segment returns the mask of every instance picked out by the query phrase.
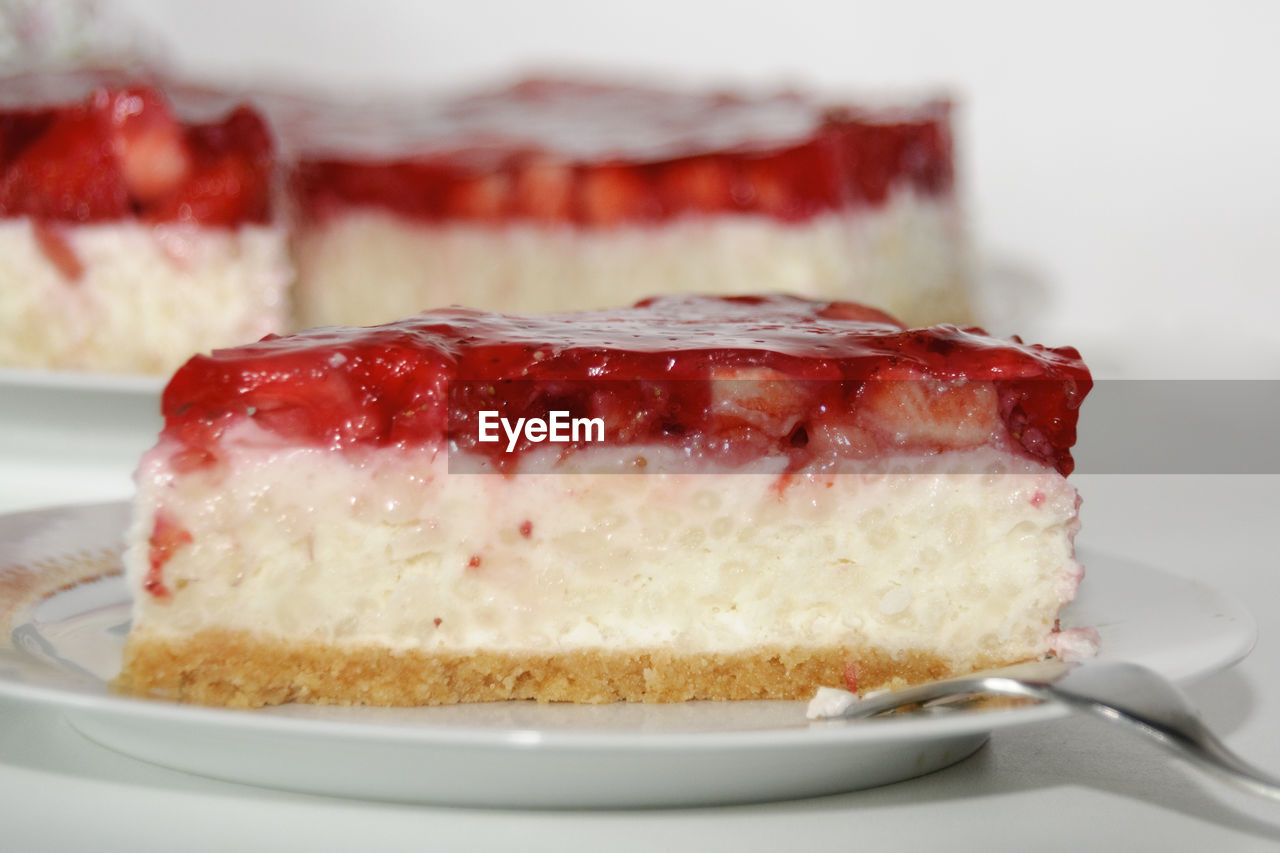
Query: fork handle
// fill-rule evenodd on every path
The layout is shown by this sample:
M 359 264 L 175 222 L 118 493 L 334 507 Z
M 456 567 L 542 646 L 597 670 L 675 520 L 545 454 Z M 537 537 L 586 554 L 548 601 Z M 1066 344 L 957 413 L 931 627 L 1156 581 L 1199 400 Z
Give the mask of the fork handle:
M 1130 725 L 1142 733 L 1155 739 L 1219 778 L 1260 796 L 1280 801 L 1280 778 L 1259 769 L 1236 754 L 1209 729 L 1180 690 L 1160 676 L 1136 664 L 1100 661 L 1072 667 L 1048 686 L 1045 698 L 1056 698 L 1069 704 Z M 1114 688 L 1118 680 L 1125 685 L 1121 692 Z

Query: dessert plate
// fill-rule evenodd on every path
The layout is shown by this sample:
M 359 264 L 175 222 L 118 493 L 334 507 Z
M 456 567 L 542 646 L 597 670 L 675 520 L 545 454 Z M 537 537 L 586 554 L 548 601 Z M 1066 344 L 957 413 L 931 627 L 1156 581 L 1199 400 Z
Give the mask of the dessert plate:
M 12 369 L 0 368 L 0 511 L 63 504 L 73 501 L 117 499 L 132 495 L 132 474 L 142 453 L 154 443 L 161 426 L 160 399 L 165 379 L 158 377 Z
M 0 393 L 20 389 L 32 389 L 44 391 L 63 391 L 75 393 L 106 393 L 128 395 L 146 395 L 157 398 L 168 377 L 159 375 L 123 374 L 51 369 L 0 368 Z
M 84 736 L 117 751 L 160 765 L 221 779 L 296 791 L 394 801 L 509 807 L 622 807 L 703 805 L 813 796 L 876 786 L 937 770 L 971 755 L 997 730 L 1066 716 L 1063 707 L 1043 705 L 840 723 L 806 721 L 804 702 L 763 702 L 580 706 L 510 703 L 403 709 L 290 706 L 254 711 L 215 709 L 115 696 L 107 684 L 116 671 L 129 617 L 127 593 L 119 575 L 119 545 L 129 512 L 119 503 L 59 508 L 0 516 L 0 618 L 11 643 L 0 649 L 0 697 L 55 708 Z M 1083 551 L 1089 576 L 1063 623 L 1098 627 L 1104 657 L 1134 661 L 1183 683 L 1222 669 L 1244 658 L 1255 640 L 1255 623 L 1241 605 L 1208 587 L 1113 555 Z

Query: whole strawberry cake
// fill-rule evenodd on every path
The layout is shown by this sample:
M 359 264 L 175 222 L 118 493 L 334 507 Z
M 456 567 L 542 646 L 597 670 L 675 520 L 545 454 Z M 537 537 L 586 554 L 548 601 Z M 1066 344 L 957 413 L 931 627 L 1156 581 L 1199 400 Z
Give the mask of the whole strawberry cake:
M 194 357 L 174 375 L 164 394 L 165 431 L 142 462 L 125 569 L 136 605 L 119 687 L 131 692 L 234 707 L 297 702 L 409 705 L 516 699 L 581 702 L 807 698 L 819 685 L 868 689 L 1030 659 L 1081 646 L 1084 635 L 1057 622 L 1083 575 L 1073 553 L 1078 498 L 1068 480 L 1077 414 L 1092 380 L 1075 349 L 1031 346 L 948 325 L 913 329 L 862 305 L 778 296 L 722 297 L 666 296 L 625 309 L 529 316 L 451 308 L 368 329 L 321 329 Z
M 825 103 L 803 95 L 710 93 L 559 79 L 530 79 L 509 87 L 453 99 L 279 111 L 281 128 L 298 156 L 292 186 L 299 222 L 295 246 L 299 277 L 297 296 L 300 325 L 362 325 L 395 320 L 423 309 L 454 303 L 487 310 L 534 312 L 617 307 L 660 292 L 784 291 L 813 298 L 856 300 L 888 310 L 911 324 L 970 321 L 963 230 L 956 197 L 949 103 L 941 101 L 877 108 Z
M 144 373 L 170 372 L 194 352 L 251 341 L 286 328 L 289 273 L 286 232 L 273 219 L 273 139 L 257 112 L 191 93 L 182 108 L 146 74 L 87 71 L 10 77 L 0 88 L 0 365 Z

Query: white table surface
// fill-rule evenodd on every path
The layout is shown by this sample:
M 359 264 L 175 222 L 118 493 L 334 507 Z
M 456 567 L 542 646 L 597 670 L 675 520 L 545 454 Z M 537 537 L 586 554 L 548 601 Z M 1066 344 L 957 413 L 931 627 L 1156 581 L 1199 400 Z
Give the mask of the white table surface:
M 1087 716 L 999 730 L 977 755 L 937 774 L 878 789 L 806 800 L 736 807 L 634 811 L 518 811 L 410 806 L 300 795 L 213 781 L 148 765 L 90 743 L 54 714 L 0 700 L 0 849 L 15 851 L 150 850 L 506 850 L 792 849 L 798 843 L 832 849 L 1051 849 L 1280 850 L 1280 804 L 1259 800 L 1202 775 L 1129 732 Z M 1080 543 L 1203 580 L 1245 602 L 1260 624 L 1259 644 L 1242 664 L 1190 687 L 1188 692 L 1211 726 L 1231 745 L 1263 766 L 1280 771 L 1280 615 L 1280 575 L 1271 535 L 1280 513 L 1280 475 L 1168 475 L 1134 476 L 1092 474 L 1076 478 L 1085 499 Z

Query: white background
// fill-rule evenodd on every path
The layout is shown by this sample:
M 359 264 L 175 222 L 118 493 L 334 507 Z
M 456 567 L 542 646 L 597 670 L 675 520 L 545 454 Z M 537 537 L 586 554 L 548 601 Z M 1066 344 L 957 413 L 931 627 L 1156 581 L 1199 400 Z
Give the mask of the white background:
M 633 4 L 578 0 L 413 2 L 409 0 L 221 0 L 217 3 L 122 0 L 108 6 L 113 16 L 138 23 L 187 70 L 218 81 L 279 81 L 350 93 L 382 89 L 453 88 L 538 68 L 570 66 L 621 69 L 692 82 L 769 84 L 781 81 L 836 91 L 947 89 L 961 104 L 959 131 L 962 182 L 988 292 L 1001 298 L 986 314 L 991 330 L 1080 346 L 1100 376 L 1280 378 L 1276 249 L 1280 228 L 1280 4 L 1261 2 L 1180 3 L 848 2 L 813 0 L 762 3 L 659 0 Z

